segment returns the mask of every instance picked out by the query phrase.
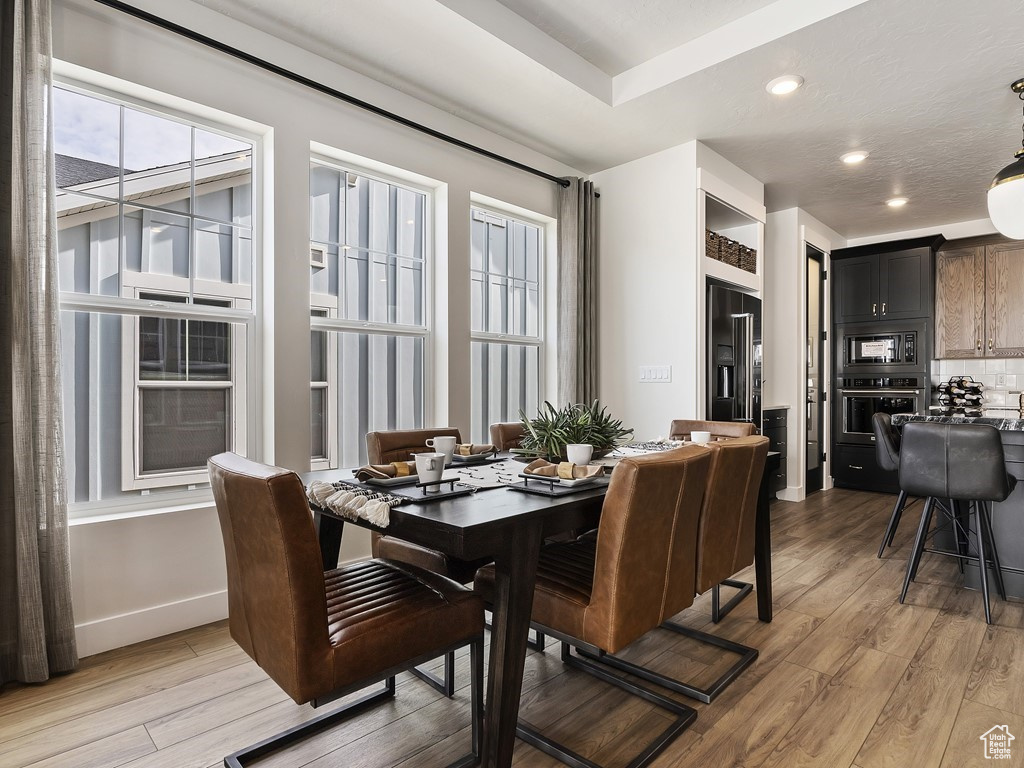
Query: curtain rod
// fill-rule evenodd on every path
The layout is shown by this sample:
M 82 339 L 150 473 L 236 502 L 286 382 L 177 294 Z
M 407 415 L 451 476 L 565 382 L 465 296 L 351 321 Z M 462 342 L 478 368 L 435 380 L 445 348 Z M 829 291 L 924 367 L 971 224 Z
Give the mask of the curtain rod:
M 566 187 L 570 186 L 570 180 L 553 175 L 477 146 L 414 121 L 272 63 L 241 50 L 118 0 L 94 0 L 100 4 L 119 11 L 241 60 L 284 78 L 437 139 Z

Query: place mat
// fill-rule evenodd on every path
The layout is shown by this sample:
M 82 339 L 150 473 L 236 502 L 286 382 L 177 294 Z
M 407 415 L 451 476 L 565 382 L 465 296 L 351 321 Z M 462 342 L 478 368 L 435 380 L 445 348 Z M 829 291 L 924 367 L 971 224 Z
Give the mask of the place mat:
M 452 465 L 446 470 L 446 474 L 453 474 L 457 475 L 461 484 L 477 489 L 490 489 L 511 485 L 519 480 L 518 475 L 523 465 L 519 462 L 509 459 L 501 459 L 497 461 L 468 465 Z

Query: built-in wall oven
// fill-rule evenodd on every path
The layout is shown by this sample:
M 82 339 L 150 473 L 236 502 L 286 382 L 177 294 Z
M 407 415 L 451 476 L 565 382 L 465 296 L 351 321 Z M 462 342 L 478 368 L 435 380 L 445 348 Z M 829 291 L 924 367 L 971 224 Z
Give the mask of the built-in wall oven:
M 924 323 L 901 325 L 895 328 L 892 323 L 875 326 L 852 325 L 839 327 L 840 334 L 837 359 L 837 372 L 844 376 L 873 374 L 879 376 L 917 373 L 927 370 L 929 363 Z
M 839 381 L 837 403 L 839 432 L 836 442 L 854 445 L 873 445 L 875 441 L 871 419 L 875 413 L 912 413 L 928 409 L 929 387 L 925 376 L 893 377 L 875 374 L 871 375 L 842 377 Z

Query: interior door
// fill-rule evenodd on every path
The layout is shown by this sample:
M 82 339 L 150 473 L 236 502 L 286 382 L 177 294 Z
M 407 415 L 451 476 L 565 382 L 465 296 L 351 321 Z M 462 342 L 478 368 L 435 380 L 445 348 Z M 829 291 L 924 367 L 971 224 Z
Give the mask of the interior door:
M 806 459 L 805 489 L 808 494 L 823 488 L 824 421 L 826 414 L 824 399 L 825 384 L 824 355 L 825 344 L 824 311 L 824 289 L 823 272 L 824 254 L 809 244 L 806 248 L 806 266 L 807 272 L 806 289 L 807 340 L 806 437 L 805 441 Z

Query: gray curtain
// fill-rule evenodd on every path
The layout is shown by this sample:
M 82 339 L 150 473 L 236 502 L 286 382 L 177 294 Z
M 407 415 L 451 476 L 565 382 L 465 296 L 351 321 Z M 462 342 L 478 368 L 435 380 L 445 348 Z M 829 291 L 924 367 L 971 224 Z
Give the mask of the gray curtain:
M 0 5 L 0 303 L 0 639 L 0 684 L 10 681 L 40 682 L 77 666 L 71 599 L 59 351 L 58 285 L 56 279 L 56 237 L 50 91 L 50 0 L 1 0 Z
M 573 177 L 569 186 L 559 189 L 558 309 L 558 406 L 568 403 L 589 403 L 598 397 L 598 361 L 597 198 L 592 182 Z

